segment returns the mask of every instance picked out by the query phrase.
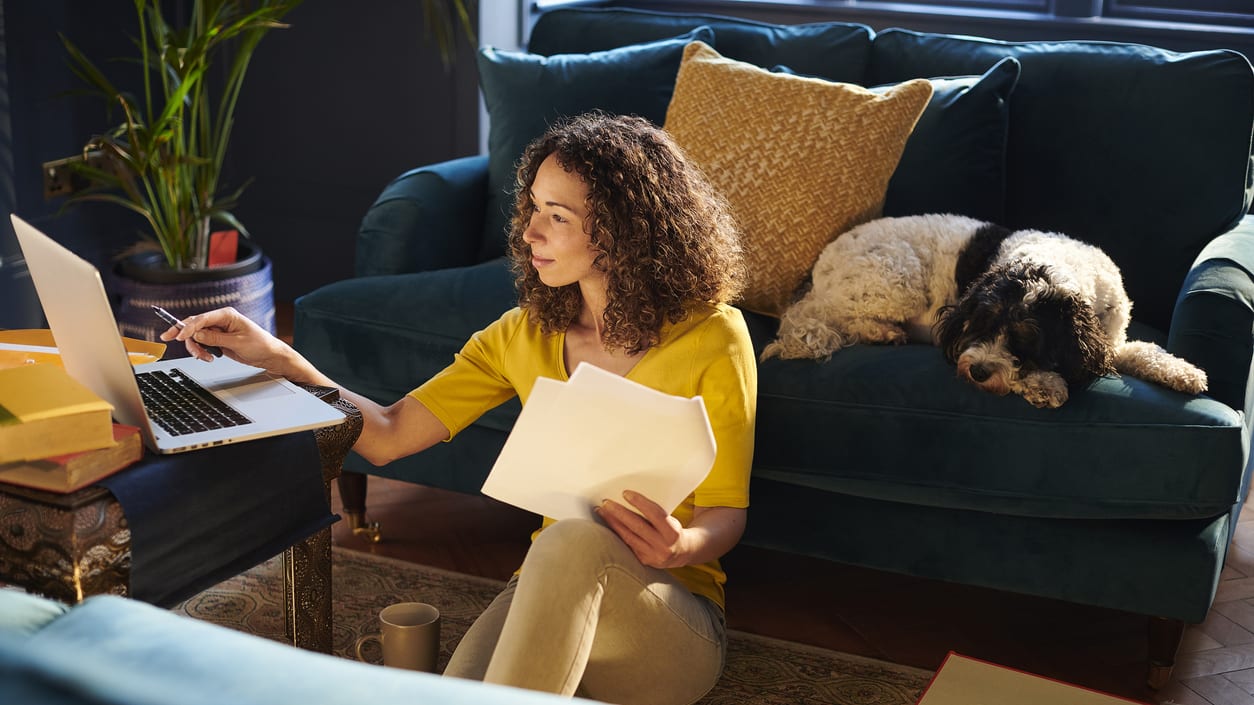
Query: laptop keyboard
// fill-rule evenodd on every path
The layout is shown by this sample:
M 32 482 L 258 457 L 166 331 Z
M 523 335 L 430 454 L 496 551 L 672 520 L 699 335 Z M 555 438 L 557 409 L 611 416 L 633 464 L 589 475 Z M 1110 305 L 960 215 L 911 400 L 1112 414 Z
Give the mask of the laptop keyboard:
M 136 376 L 145 407 L 151 420 L 172 435 L 176 436 L 203 431 L 245 425 L 251 421 L 178 370 L 172 369 L 137 373 Z

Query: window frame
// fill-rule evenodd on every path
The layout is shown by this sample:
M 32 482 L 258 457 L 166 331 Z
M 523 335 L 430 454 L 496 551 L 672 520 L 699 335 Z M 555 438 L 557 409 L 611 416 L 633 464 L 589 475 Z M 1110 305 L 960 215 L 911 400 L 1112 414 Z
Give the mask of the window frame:
M 1250 2 L 1241 0 L 1196 0 L 1189 2 L 1181 0 L 1170 1 L 1138 0 L 1104 0 L 1103 17 L 1213 25 L 1254 26 L 1254 7 Z M 1242 4 L 1246 5 L 1246 11 L 1242 12 L 1229 9 Z

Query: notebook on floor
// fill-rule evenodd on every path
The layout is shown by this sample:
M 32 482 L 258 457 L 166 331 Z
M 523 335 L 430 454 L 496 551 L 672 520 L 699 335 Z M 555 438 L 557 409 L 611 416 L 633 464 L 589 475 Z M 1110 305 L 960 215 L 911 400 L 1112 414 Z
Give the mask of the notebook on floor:
M 951 651 L 916 705 L 1145 705 L 1139 702 L 1089 689 L 962 655 Z
M 159 453 L 174 453 L 343 423 L 344 414 L 300 387 L 264 371 L 221 357 L 209 362 L 188 358 L 159 361 L 132 367 L 123 344 L 98 270 L 17 216 L 11 215 L 17 238 L 64 365 L 71 376 L 113 405 L 117 422 L 139 427 L 148 448 Z

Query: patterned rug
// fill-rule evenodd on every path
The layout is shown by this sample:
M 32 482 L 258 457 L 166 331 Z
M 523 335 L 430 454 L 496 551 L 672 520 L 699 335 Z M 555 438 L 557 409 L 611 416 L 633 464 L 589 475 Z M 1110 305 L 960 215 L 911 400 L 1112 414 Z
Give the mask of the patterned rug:
M 732 630 L 729 635 L 728 663 L 720 683 L 701 701 L 701 705 L 907 705 L 915 703 L 932 675 L 926 671 Z M 354 644 L 360 635 L 376 631 L 378 611 L 398 601 L 425 601 L 440 607 L 442 618 L 442 652 L 439 667 L 441 671 L 462 634 L 503 585 L 499 582 L 336 547 L 333 551 L 333 650 L 338 657 L 353 658 Z M 176 612 L 275 640 L 283 640 L 282 565 L 277 558 L 195 596 L 174 608 Z M 381 661 L 376 642 L 369 642 L 363 652 L 368 661 Z

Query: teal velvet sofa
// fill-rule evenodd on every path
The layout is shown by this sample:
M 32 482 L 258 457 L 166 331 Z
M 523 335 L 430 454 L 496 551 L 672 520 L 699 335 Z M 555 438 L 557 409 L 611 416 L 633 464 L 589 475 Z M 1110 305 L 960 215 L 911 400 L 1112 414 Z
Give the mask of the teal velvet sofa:
M 545 705 L 592 702 L 519 689 L 371 665 L 305 650 L 175 614 L 148 604 L 110 595 L 93 596 L 73 607 L 10 588 L 0 588 L 0 702 L 12 705 L 268 705 L 297 702 L 303 705 L 464 705 Z
M 1254 348 L 1254 221 L 1245 216 L 1250 203 L 1254 75 L 1247 57 L 1232 51 L 1176 53 L 1146 46 L 1082 41 L 1013 43 L 839 23 L 772 25 L 737 19 L 613 9 L 567 8 L 540 15 L 525 53 L 480 51 L 480 79 L 491 120 L 488 153 L 408 170 L 389 183 L 364 217 L 357 239 L 356 277 L 320 288 L 296 301 L 295 345 L 334 379 L 381 402 L 392 402 L 445 366 L 469 335 L 515 303 L 511 280 L 501 257 L 511 163 L 523 145 L 556 115 L 595 108 L 639 114 L 662 123 L 683 44 L 700 37 L 723 55 L 767 68 L 877 88 L 912 78 L 932 78 L 935 90 L 889 183 L 884 215 L 952 211 L 1018 228 L 1061 231 L 1103 247 L 1121 267 L 1134 305 L 1132 337 L 1156 341 L 1207 370 L 1211 388 L 1203 397 L 1184 396 L 1136 379 L 1104 377 L 1081 389 L 1059 410 L 1036 409 L 1015 396 L 990 396 L 960 382 L 937 349 L 929 346 L 851 347 L 825 362 L 768 360 L 760 365 L 758 418 L 747 544 L 873 568 L 1129 611 L 1150 617 L 1150 681 L 1165 681 L 1185 624 L 1200 622 L 1207 614 L 1248 484 L 1252 367 Z M 341 483 L 351 522 L 364 526 L 365 472 L 469 493 L 478 491 L 519 411 L 512 402 L 490 412 L 450 443 L 379 468 L 351 457 Z M 775 333 L 776 319 L 749 313 L 747 317 L 759 351 Z

